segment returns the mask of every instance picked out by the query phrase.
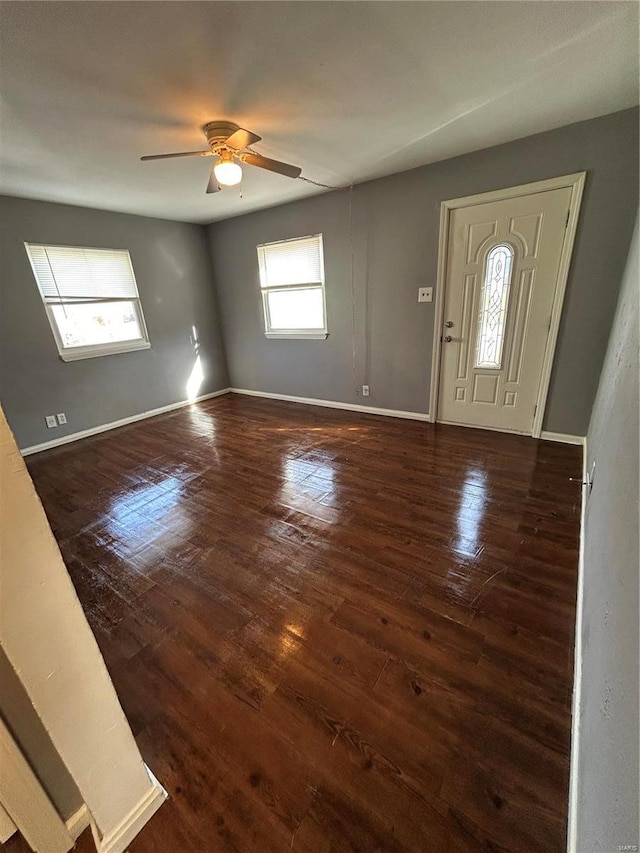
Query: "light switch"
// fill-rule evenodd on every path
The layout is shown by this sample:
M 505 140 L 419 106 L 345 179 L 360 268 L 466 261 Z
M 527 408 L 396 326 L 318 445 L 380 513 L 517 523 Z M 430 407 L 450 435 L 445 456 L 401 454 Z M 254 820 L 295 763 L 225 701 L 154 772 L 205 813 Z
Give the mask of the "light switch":
M 418 302 L 432 302 L 433 294 L 433 287 L 424 287 L 418 289 Z

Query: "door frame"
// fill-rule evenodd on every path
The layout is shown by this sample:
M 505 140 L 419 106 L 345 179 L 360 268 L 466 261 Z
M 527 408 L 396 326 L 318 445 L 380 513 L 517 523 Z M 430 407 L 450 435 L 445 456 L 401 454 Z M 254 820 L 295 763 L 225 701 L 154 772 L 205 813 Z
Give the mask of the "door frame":
M 429 407 L 429 421 L 435 423 L 438 418 L 438 398 L 441 368 L 441 332 L 443 328 L 450 220 L 453 210 L 564 188 L 571 188 L 570 204 L 555 288 L 550 326 L 546 344 L 531 436 L 540 439 L 567 283 L 585 182 L 587 172 L 576 173 L 531 183 L 444 201 L 441 204 L 438 258 Z

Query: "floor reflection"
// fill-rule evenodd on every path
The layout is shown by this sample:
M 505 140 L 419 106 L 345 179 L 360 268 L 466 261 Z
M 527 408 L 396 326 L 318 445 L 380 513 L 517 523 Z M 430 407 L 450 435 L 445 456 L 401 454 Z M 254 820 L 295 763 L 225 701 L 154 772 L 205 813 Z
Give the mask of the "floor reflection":
M 286 458 L 283 462 L 282 471 L 284 482 L 280 490 L 279 503 L 311 517 L 327 519 L 327 513 L 322 510 L 327 507 L 340 506 L 340 490 L 336 475 L 334 460 L 319 462 L 317 452 L 307 457 Z M 337 521 L 337 516 L 333 519 Z
M 469 470 L 461 487 L 459 506 L 456 516 L 457 533 L 453 541 L 453 550 L 466 557 L 475 557 L 479 552 L 482 545 L 480 535 L 481 524 L 484 516 L 487 500 L 486 471 L 474 468 Z
M 332 464 L 319 464 L 315 461 L 309 461 L 304 458 L 290 458 L 285 460 L 283 467 L 283 472 L 287 485 L 299 484 L 305 481 L 313 482 L 325 490 L 333 492 L 335 488 L 335 472 Z
M 185 414 L 188 420 L 190 426 L 197 435 L 213 439 L 216 437 L 216 420 L 214 416 L 205 410 L 196 407 L 192 407 L 186 410 Z
M 129 516 L 137 510 L 153 502 L 153 506 L 158 516 L 158 520 L 167 512 L 177 504 L 180 499 L 183 485 L 181 480 L 174 476 L 168 476 L 156 483 L 147 484 L 113 498 L 109 510 L 109 517 L 115 525 L 121 526 L 126 523 Z
M 138 569 L 145 569 L 157 562 L 159 553 L 164 553 L 166 547 L 176 548 L 190 537 L 195 527 L 185 491 L 185 480 L 170 474 L 155 483 L 149 483 L 119 494 L 111 500 L 104 526 L 95 532 L 95 543 L 127 560 L 135 559 Z

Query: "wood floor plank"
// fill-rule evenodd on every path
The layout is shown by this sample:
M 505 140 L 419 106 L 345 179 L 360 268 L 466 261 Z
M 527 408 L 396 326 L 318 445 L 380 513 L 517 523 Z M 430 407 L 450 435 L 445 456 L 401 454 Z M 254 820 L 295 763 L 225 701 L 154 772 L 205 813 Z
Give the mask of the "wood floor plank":
M 580 493 L 581 449 L 523 437 L 228 395 L 30 457 L 28 466 L 144 757 L 169 791 L 170 799 L 130 847 L 131 853 L 209 851 L 337 853 L 341 851 L 498 851 L 559 853 L 565 848 Z M 6 848 L 13 853 L 26 849 L 16 838 Z M 92 849 L 84 836 L 77 850 Z

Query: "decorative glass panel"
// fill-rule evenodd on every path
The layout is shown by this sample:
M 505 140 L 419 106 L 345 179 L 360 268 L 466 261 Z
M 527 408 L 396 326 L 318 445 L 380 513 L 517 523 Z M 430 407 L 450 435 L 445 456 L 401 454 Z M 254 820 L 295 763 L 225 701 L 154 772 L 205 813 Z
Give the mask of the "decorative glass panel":
M 513 256 L 513 251 L 508 245 L 500 245 L 492 249 L 487 258 L 485 275 L 482 287 L 476 353 L 476 367 L 481 368 L 500 369 L 502 357 Z

